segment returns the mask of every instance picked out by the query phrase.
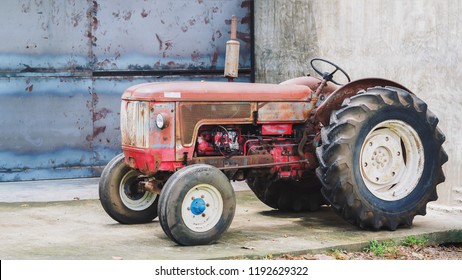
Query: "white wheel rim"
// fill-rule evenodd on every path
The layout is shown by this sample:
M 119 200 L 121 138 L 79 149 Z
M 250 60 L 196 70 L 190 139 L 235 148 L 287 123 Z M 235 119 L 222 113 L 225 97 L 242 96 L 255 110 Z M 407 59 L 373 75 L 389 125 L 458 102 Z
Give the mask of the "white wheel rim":
M 184 224 L 191 230 L 197 232 L 204 232 L 210 230 L 217 224 L 221 217 L 223 212 L 223 199 L 219 191 L 211 185 L 207 184 L 198 184 L 189 191 L 184 198 L 182 203 L 181 214 Z
M 128 208 L 135 211 L 141 211 L 146 209 L 150 207 L 156 200 L 157 194 L 150 192 L 146 191 L 142 192 L 134 191 L 138 187 L 131 184 L 138 183 L 137 177 L 138 173 L 133 170 L 131 170 L 125 174 L 120 183 L 119 187 L 119 191 L 120 197 L 124 205 Z
M 423 172 L 424 160 L 424 152 L 422 142 L 416 131 L 408 124 L 402 121 L 396 120 L 387 120 L 375 126 L 367 136 L 362 146 L 360 154 L 360 169 L 362 178 L 369 191 L 375 196 L 383 200 L 390 201 L 400 200 L 408 195 L 416 188 L 417 184 L 420 179 Z

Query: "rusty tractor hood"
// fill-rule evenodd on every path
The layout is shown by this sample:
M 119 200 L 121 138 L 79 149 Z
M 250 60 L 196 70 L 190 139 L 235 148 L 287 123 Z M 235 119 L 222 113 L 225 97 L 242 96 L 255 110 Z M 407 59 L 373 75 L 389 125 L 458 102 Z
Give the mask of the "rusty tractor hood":
M 309 86 L 293 84 L 274 84 L 252 83 L 220 82 L 201 82 L 188 81 L 186 82 L 168 82 L 146 83 L 133 86 L 127 89 L 122 95 L 122 99 L 127 100 L 162 101 L 256 101 L 303 101 L 311 97 L 312 91 Z

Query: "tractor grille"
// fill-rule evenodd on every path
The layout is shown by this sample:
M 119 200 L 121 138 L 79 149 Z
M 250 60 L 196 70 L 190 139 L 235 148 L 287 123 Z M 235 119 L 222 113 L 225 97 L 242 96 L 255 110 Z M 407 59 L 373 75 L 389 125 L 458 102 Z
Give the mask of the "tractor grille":
M 251 119 L 251 104 L 242 102 L 238 103 L 230 103 L 209 103 L 205 104 L 189 103 L 184 103 L 180 104 L 181 132 L 183 145 L 191 145 L 193 141 L 194 130 L 198 122 L 211 123 L 220 123 L 220 120 L 239 119 Z
M 132 146 L 143 148 L 147 148 L 149 145 L 149 121 L 150 117 L 149 112 L 149 103 L 141 101 L 123 101 L 121 111 L 121 123 L 122 143 L 123 145 Z

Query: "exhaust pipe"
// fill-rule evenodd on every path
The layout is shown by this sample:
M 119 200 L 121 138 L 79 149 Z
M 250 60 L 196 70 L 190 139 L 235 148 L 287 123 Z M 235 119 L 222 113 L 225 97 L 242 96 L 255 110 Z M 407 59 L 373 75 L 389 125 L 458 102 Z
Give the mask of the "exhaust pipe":
M 224 77 L 228 78 L 228 82 L 233 82 L 234 78 L 238 77 L 239 53 L 240 42 L 236 40 L 237 28 L 237 17 L 233 15 L 231 23 L 231 37 L 229 41 L 227 41 L 226 46 L 225 66 L 224 73 Z

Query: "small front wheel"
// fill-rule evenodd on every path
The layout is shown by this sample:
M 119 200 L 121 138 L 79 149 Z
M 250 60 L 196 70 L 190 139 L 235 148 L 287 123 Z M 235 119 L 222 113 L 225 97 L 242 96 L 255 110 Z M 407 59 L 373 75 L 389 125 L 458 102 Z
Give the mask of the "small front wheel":
M 162 228 L 168 237 L 179 244 L 188 246 L 195 245 L 203 245 L 212 243 L 219 239 L 225 231 L 229 228 L 234 216 L 236 205 L 234 190 L 228 178 L 219 170 L 211 166 L 203 164 L 197 164 L 183 168 L 170 177 L 163 188 L 159 201 L 158 209 L 159 219 Z
M 101 203 L 104 209 L 110 217 L 119 222 L 125 224 L 131 224 L 146 223 L 151 221 L 157 217 L 157 211 L 158 195 L 154 193 L 140 190 L 139 185 L 141 173 L 131 168 L 124 163 L 124 154 L 120 154 L 109 162 L 103 171 L 101 177 L 99 184 L 99 195 Z

